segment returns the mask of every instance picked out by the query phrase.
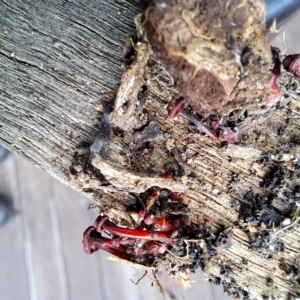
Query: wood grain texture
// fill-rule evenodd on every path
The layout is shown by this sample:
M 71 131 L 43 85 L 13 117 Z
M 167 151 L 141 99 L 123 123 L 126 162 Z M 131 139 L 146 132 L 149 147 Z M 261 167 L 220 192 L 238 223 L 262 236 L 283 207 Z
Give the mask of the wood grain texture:
M 28 160 L 68 185 L 68 169 L 71 164 L 75 146 L 84 140 L 92 141 L 96 133 L 101 115 L 96 104 L 108 102 L 109 91 L 116 92 L 121 77 L 122 49 L 127 34 L 135 29 L 133 20 L 138 8 L 138 1 L 22 1 L 0 1 L 1 17 L 0 54 L 0 144 Z

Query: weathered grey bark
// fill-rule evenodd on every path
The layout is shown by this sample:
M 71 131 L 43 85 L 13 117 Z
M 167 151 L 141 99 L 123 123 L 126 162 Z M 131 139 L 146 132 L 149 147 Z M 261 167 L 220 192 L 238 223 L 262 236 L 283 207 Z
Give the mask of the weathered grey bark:
M 1 1 L 0 69 L 0 144 L 25 158 L 63 182 L 71 185 L 91 198 L 96 199 L 98 183 L 89 179 L 89 184 L 70 181 L 69 169 L 72 164 L 76 146 L 85 141 L 92 142 L 96 135 L 101 118 L 102 104 L 111 100 L 111 92 L 116 92 L 121 78 L 122 50 L 126 35 L 134 29 L 133 19 L 138 10 L 138 1 Z M 241 287 L 240 294 L 249 291 L 251 298 L 273 297 L 282 298 L 295 298 L 298 293 L 299 229 L 295 228 L 284 236 L 282 231 L 275 232 L 273 238 L 280 237 L 285 244 L 285 251 L 278 253 L 270 249 L 274 257 L 268 260 L 265 253 L 254 252 L 248 249 L 254 231 L 262 228 L 251 228 L 247 231 L 239 218 L 239 212 L 235 205 L 248 201 L 242 197 L 250 190 L 257 194 L 262 193 L 261 185 L 270 168 L 255 163 L 262 153 L 269 151 L 276 153 L 281 144 L 290 142 L 296 145 L 293 149 L 292 158 L 299 157 L 299 90 L 296 80 L 285 73 L 283 93 L 290 102 L 283 102 L 282 110 L 262 110 L 259 106 L 249 111 L 249 135 L 243 143 L 222 148 L 210 140 L 192 131 L 187 134 L 188 122 L 181 118 L 176 122 L 168 120 L 165 106 L 169 100 L 170 79 L 160 80 L 158 71 L 152 74 L 150 65 L 157 64 L 150 59 L 145 72 L 141 72 L 138 84 L 147 82 L 149 95 L 145 105 L 150 120 L 155 120 L 164 134 L 154 149 L 162 150 L 162 159 L 170 159 L 163 147 L 172 140 L 178 150 L 189 148 L 191 152 L 183 155 L 183 164 L 186 164 L 187 173 L 194 172 L 193 176 L 181 178 L 190 188 L 184 195 L 192 210 L 191 220 L 196 223 L 208 219 L 212 221 L 212 230 L 219 233 L 222 228 L 234 227 L 233 246 L 229 249 L 219 249 L 218 255 L 213 258 L 206 267 L 209 279 L 216 282 L 222 279 L 228 290 L 232 289 L 234 294 Z M 122 145 L 122 140 L 116 137 L 112 144 L 113 161 L 119 167 L 125 164 L 125 158 L 119 154 L 128 151 Z M 283 161 L 291 169 L 292 161 Z M 156 173 L 161 174 L 163 169 L 157 166 Z M 281 157 L 275 157 L 275 162 L 282 162 Z M 111 188 L 119 182 L 114 178 Z M 111 168 L 111 174 L 121 169 Z M 121 199 L 117 196 L 114 201 L 121 203 Z M 180 157 L 175 159 L 180 162 Z
M 127 34 L 135 30 L 134 17 L 138 10 L 138 1 L 14 1 L 0 1 L 0 66 L 0 143 L 9 150 L 22 156 L 68 185 L 68 169 L 72 162 L 75 146 L 80 142 L 93 140 L 98 129 L 101 114 L 97 106 L 109 101 L 109 92 L 116 92 L 122 73 L 121 68 L 123 63 L 122 50 Z

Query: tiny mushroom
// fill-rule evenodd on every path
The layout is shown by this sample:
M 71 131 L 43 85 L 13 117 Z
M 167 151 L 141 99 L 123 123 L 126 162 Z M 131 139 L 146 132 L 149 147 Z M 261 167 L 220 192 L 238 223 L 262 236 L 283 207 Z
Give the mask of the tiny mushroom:
M 182 115 L 192 122 L 198 127 L 205 133 L 209 136 L 214 140 L 219 141 L 219 139 L 215 134 L 215 133 L 210 130 L 206 127 L 191 114 L 184 108 L 184 106 L 186 102 L 184 99 L 181 99 L 172 107 L 169 108 L 168 118 L 174 118 L 179 114 L 181 113 Z
M 281 101 L 282 96 L 280 90 L 280 88 L 277 82 L 277 79 L 280 77 L 281 73 L 280 69 L 280 65 L 276 66 L 275 66 L 272 72 L 271 85 L 271 90 L 266 100 L 266 102 L 268 106 L 272 106 L 275 104 L 276 104 Z
M 105 238 L 98 232 L 94 226 L 89 226 L 86 230 L 83 235 L 83 239 L 82 244 L 83 242 L 84 249 L 87 254 L 92 254 L 97 251 L 100 250 L 104 250 L 120 258 L 128 260 L 131 260 L 131 256 L 127 253 L 127 248 L 121 245 L 114 245 L 114 244 L 111 239 Z
M 272 72 L 271 83 L 271 90 L 266 100 L 266 102 L 268 106 L 272 106 L 276 104 L 281 101 L 282 96 L 280 90 L 280 88 L 276 80 L 280 77 L 281 73 L 280 66 L 281 63 L 278 56 L 280 50 L 278 48 L 272 47 L 271 47 L 273 58 L 274 67 L 273 68 L 271 72 Z
M 235 143 L 239 142 L 238 135 L 238 129 L 237 127 L 232 130 L 231 128 L 220 124 L 218 120 L 215 120 L 211 122 L 211 127 L 214 129 L 220 129 L 224 131 L 221 141 L 223 141 L 231 143 Z
M 289 55 L 285 57 L 283 61 L 283 65 L 286 70 L 294 75 L 299 79 L 300 79 L 300 54 L 292 54 L 294 55 Z
M 184 99 L 180 99 L 174 106 L 170 107 L 169 108 L 168 118 L 174 118 L 180 113 L 185 117 L 192 122 L 198 127 L 212 139 L 217 141 L 220 142 L 224 142 L 235 143 L 239 141 L 238 138 L 238 130 L 236 127 L 233 131 L 231 128 L 221 125 L 218 121 L 213 121 L 211 125 L 213 129 L 217 129 L 218 128 L 224 131 L 224 132 L 223 136 L 221 140 L 219 138 L 213 131 L 209 129 L 205 126 L 191 114 L 184 108 L 184 106 L 186 102 Z
M 109 221 L 107 216 L 99 216 L 96 220 L 94 225 L 96 228 L 98 232 L 107 231 L 111 234 L 116 235 L 122 237 L 134 238 L 137 239 L 151 241 L 159 241 L 171 244 L 173 243 L 173 240 L 169 238 L 168 233 L 169 232 L 154 232 L 146 230 L 132 229 L 119 227 L 111 222 Z

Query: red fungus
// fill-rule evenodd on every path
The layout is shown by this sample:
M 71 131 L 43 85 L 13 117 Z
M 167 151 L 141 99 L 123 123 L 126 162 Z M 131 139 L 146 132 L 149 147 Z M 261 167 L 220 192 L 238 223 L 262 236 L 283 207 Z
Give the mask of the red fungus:
M 191 220 L 189 220 L 184 223 L 186 225 L 190 225 L 191 224 Z
M 141 221 L 144 220 L 146 214 L 146 210 L 140 210 L 138 214 Z
M 266 100 L 266 102 L 268 106 L 272 106 L 275 104 L 276 104 L 281 101 L 282 95 L 281 97 L 280 89 L 279 85 L 277 83 L 277 79 L 280 75 L 280 72 L 279 75 L 274 74 L 272 75 L 271 84 L 271 91 Z
M 219 120 L 215 120 L 211 121 L 211 125 L 210 123 L 211 128 L 215 130 L 215 129 L 219 128 L 220 122 L 219 124 Z
M 166 221 L 164 217 L 162 217 L 158 218 L 155 222 L 155 227 L 159 229 L 161 229 L 165 227 L 166 223 Z
M 205 221 L 205 225 L 206 225 L 210 226 L 211 224 L 211 220 L 206 219 Z
M 174 227 L 177 228 L 179 227 L 180 223 L 180 221 L 178 220 L 173 220 L 173 222 L 172 222 Z
M 135 239 L 129 239 L 125 238 L 125 239 L 119 237 L 115 237 L 111 239 L 111 242 L 113 246 L 120 247 L 120 245 L 127 246 L 134 245 L 136 241 Z
M 231 143 L 235 143 L 239 142 L 238 137 L 238 129 L 236 128 L 232 130 L 231 128 L 220 124 L 218 120 L 214 120 L 211 122 L 211 126 L 214 130 L 219 128 L 220 129 L 224 131 L 223 137 L 222 137 L 221 141 L 223 141 Z
M 289 55 L 285 57 L 283 61 L 283 65 L 285 69 L 286 70 L 294 75 L 300 80 L 300 54 L 296 54 L 292 55 Z
M 172 200 L 172 201 L 178 197 L 179 193 L 177 192 L 171 192 L 169 196 L 170 200 Z
M 223 136 L 221 140 L 230 143 L 235 143 L 239 142 L 238 135 L 238 128 L 236 128 L 233 130 L 228 127 L 222 126 L 222 125 L 218 127 L 224 131 Z M 228 129 L 225 129 L 226 128 Z
M 156 257 L 157 257 L 165 253 L 166 251 L 166 247 L 162 245 L 157 244 L 153 242 L 149 242 L 145 245 L 147 253 L 147 254 L 151 254 L 155 256 Z
M 266 100 L 266 102 L 268 106 L 272 106 L 280 102 L 282 97 L 280 92 L 280 88 L 277 82 L 277 80 L 280 76 L 281 74 L 280 65 L 280 61 L 278 57 L 279 49 L 272 47 L 272 51 L 273 57 L 274 66 L 272 71 L 271 86 L 271 90 Z
M 168 233 L 164 232 L 151 232 L 147 230 L 131 229 L 119 227 L 107 220 L 109 218 L 106 216 L 99 216 L 96 220 L 94 225 L 96 228 L 98 232 L 107 231 L 111 234 L 116 235 L 120 237 L 126 237 L 131 238 L 152 241 L 150 240 L 165 242 L 171 244 L 173 243 L 173 240 L 169 238 Z
M 151 197 L 152 202 L 153 201 L 157 200 L 159 196 L 158 192 L 154 193 Z
M 171 233 L 174 232 L 179 225 L 179 221 L 177 220 L 170 221 L 166 221 L 166 219 L 162 217 L 159 217 L 155 222 L 155 227 L 157 230 Z
M 147 198 L 146 203 L 146 211 L 150 211 L 149 210 L 158 198 L 159 196 L 159 194 L 157 190 L 156 192 L 154 192 L 151 196 Z M 174 178 L 173 177 L 173 173 L 172 176 L 170 179 Z M 167 177 L 164 177 L 164 174 L 163 177 L 165 178 Z
M 198 127 L 205 133 L 209 136 L 214 140 L 219 141 L 219 138 L 215 135 L 216 134 L 207 128 L 198 120 L 191 114 L 185 109 L 184 110 L 184 105 L 186 101 L 183 99 L 174 104 L 176 105 L 174 106 L 169 108 L 168 118 L 174 118 L 179 114 L 181 113 L 182 115 L 192 122 Z
M 102 235 L 98 232 L 97 232 L 95 226 L 91 226 L 86 229 L 86 230 L 83 235 L 83 239 L 82 244 L 83 242 L 84 249 L 87 254 L 92 254 L 100 249 L 110 253 L 122 259 L 131 260 L 131 256 L 127 254 L 127 250 L 126 247 L 122 246 L 117 246 L 112 243 L 112 240 L 102 237 Z
M 173 179 L 173 173 L 171 172 L 167 172 L 161 177 L 168 179 Z
M 179 196 L 179 193 L 173 192 L 169 195 L 169 197 L 171 201 L 175 201 L 183 203 L 184 202 L 184 198 Z
M 147 214 L 144 219 L 144 223 L 149 226 L 150 225 L 152 225 L 153 224 L 155 220 L 154 215 L 150 214 Z

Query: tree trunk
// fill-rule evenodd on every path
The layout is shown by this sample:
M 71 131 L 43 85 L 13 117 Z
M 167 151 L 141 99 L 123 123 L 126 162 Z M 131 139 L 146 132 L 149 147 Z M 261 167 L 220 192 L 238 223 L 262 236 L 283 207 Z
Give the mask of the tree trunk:
M 66 184 L 70 185 L 94 201 L 93 207 L 114 219 L 133 224 L 134 211 L 128 209 L 136 205 L 135 193 L 142 194 L 154 187 L 182 193 L 191 210 L 190 217 L 192 222 L 206 228 L 215 237 L 214 254 L 203 253 L 203 267 L 208 279 L 217 284 L 222 284 L 229 294 L 246 298 L 267 299 L 277 298 L 296 299 L 299 295 L 299 240 L 298 218 L 300 158 L 299 135 L 299 81 L 283 70 L 280 80 L 281 90 L 284 99 L 275 107 L 266 107 L 263 99 L 223 117 L 222 123 L 238 125 L 240 129 L 239 144 L 225 144 L 214 141 L 202 134 L 184 118 L 180 116 L 175 120 L 168 119 L 167 105 L 176 93 L 173 80 L 161 65 L 152 57 L 145 42 L 137 46 L 134 60 L 125 68 L 121 79 L 123 54 L 130 58 L 130 42 L 124 50 L 126 35 L 134 30 L 134 18 L 138 11 L 138 1 L 55 1 L 51 2 L 1 1 L 1 61 L 0 144 L 20 155 Z M 116 95 L 115 106 L 111 116 L 113 128 L 110 138 L 103 133 L 110 122 L 106 115 L 107 104 L 112 102 Z M 220 245 L 220 238 L 228 231 L 233 231 L 232 243 L 230 236 L 225 234 L 225 244 Z M 165 173 L 172 173 L 174 180 L 164 178 Z M 102 121 L 102 132 L 97 135 Z
M 111 100 L 110 92 L 116 92 L 121 78 L 123 61 L 122 50 L 127 34 L 135 30 L 134 17 L 138 10 L 138 1 L 1 1 L 1 96 L 0 108 L 1 112 L 1 144 L 8 149 L 22 156 L 66 184 L 69 182 L 69 168 L 72 163 L 75 147 L 83 141 L 92 141 L 97 133 L 103 104 Z

